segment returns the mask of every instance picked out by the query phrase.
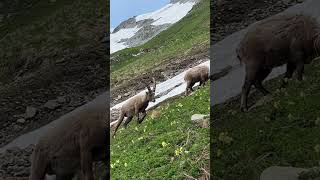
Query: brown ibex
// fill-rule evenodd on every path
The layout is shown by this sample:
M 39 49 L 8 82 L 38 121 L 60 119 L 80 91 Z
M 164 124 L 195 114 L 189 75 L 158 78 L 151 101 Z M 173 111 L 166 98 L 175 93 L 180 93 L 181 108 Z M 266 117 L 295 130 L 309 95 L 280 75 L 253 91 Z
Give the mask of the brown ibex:
M 137 123 L 139 124 L 142 122 L 146 115 L 146 109 L 148 106 L 150 101 L 155 103 L 155 97 L 156 83 L 154 78 L 152 78 L 152 85 L 153 83 L 152 90 L 149 85 L 145 83 L 146 86 L 148 90 L 144 93 L 139 95 L 134 96 L 134 97 L 123 104 L 120 110 L 120 116 L 117 122 L 113 135 L 114 138 L 117 131 L 125 116 L 126 117 L 127 117 L 126 121 L 124 123 L 124 127 L 127 127 L 127 125 L 132 119 L 135 115 L 137 118 Z M 140 113 L 142 113 L 142 116 L 140 116 Z
M 187 71 L 184 77 L 184 79 L 187 84 L 185 94 L 186 95 L 188 94 L 189 90 L 192 91 L 193 91 L 193 87 L 195 83 L 200 82 L 200 85 L 198 86 L 205 85 L 205 83 L 209 78 L 209 70 L 208 66 L 204 65 L 201 65 L 199 66 L 194 67 Z
M 108 159 L 107 150 L 109 139 L 107 135 L 108 127 L 107 127 L 109 115 L 107 97 L 107 95 L 102 95 L 90 103 L 85 105 L 58 119 L 56 124 L 48 129 L 46 132 L 38 141 L 33 152 L 31 160 L 31 172 L 29 180 L 44 180 L 46 174 L 51 175 L 56 175 L 56 180 L 70 180 L 77 174 L 79 175 L 81 180 L 93 180 L 93 171 L 92 166 L 94 161 L 102 161 L 107 164 Z
M 247 99 L 251 86 L 253 85 L 265 95 L 270 93 L 263 87 L 262 82 L 269 74 L 274 67 L 287 64 L 287 70 L 284 76 L 283 85 L 286 85 L 286 79 L 291 78 L 294 71 L 297 71 L 297 80 L 302 80 L 302 76 L 304 71 L 304 64 L 309 64 L 319 53 L 320 45 L 319 26 L 316 20 L 311 17 L 304 15 L 280 15 L 266 20 L 256 25 L 251 29 L 247 33 L 240 43 L 236 51 L 240 63 L 244 63 L 246 72 L 244 84 L 242 88 L 241 101 L 240 109 L 243 111 L 247 111 Z

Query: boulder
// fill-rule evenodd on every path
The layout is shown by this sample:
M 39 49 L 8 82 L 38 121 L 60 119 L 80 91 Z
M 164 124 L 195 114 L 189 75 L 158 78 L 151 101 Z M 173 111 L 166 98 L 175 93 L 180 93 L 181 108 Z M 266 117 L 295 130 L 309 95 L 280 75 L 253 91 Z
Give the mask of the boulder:
M 201 127 L 204 128 L 208 128 L 209 126 L 210 115 L 197 114 L 193 114 L 195 115 L 192 115 L 191 120 L 192 121 L 196 123 Z
M 37 114 L 37 109 L 33 107 L 29 106 L 26 108 L 26 109 L 24 117 L 27 119 L 32 118 Z
M 44 105 L 45 108 L 52 110 L 54 110 L 60 107 L 61 105 L 56 101 L 58 100 L 51 100 L 47 101 Z
M 25 119 L 21 118 L 22 119 L 18 119 L 17 121 L 18 122 L 16 123 L 23 124 L 27 121 Z
M 273 166 L 268 168 L 263 171 L 260 177 L 260 180 L 299 180 L 299 173 L 306 170 L 307 169 L 301 168 L 289 167 Z

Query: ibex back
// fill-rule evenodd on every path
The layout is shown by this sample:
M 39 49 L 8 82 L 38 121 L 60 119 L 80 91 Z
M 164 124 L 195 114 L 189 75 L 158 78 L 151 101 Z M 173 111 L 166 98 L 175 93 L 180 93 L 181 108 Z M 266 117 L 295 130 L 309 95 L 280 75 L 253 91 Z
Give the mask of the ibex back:
M 319 26 L 315 19 L 304 15 L 283 15 L 279 16 L 276 16 L 259 23 L 249 30 L 246 35 L 240 43 L 236 51 L 237 56 L 241 63 L 244 63 L 246 72 L 244 85 L 242 89 L 241 106 L 241 110 L 243 111 L 247 110 L 247 97 L 250 91 L 251 86 L 253 85 L 265 95 L 270 93 L 262 86 L 262 82 L 269 74 L 274 67 L 287 64 L 287 70 L 285 74 L 285 79 L 292 77 L 294 71 L 297 71 L 297 76 L 298 80 L 302 80 L 302 76 L 304 69 L 304 64 L 310 63 L 313 58 L 318 55 L 320 45 Z M 283 85 L 285 85 L 287 81 L 283 80 Z
M 89 104 L 85 105 L 63 117 L 61 122 L 48 130 L 39 140 L 35 147 L 32 157 L 32 165 L 29 180 L 44 180 L 46 174 L 51 175 L 56 175 L 56 180 L 70 180 L 77 174 L 79 174 L 81 180 L 93 180 L 93 174 L 92 165 L 94 161 L 100 161 L 107 162 L 107 147 L 109 140 L 107 137 L 107 118 L 109 118 L 108 109 L 107 95 L 102 95 Z

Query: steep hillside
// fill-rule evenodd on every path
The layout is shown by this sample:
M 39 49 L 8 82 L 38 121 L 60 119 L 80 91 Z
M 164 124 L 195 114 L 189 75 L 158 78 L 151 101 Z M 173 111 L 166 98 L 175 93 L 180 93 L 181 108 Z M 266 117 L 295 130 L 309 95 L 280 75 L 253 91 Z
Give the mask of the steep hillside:
M 111 140 L 111 179 L 181 179 L 193 177 L 207 177 L 209 170 L 209 129 L 201 127 L 190 120 L 193 114 L 209 114 L 210 110 L 209 84 L 203 88 L 198 89 L 194 94 L 187 97 L 181 97 L 171 100 L 148 112 L 146 119 L 140 125 L 136 125 L 135 119 L 129 124 L 127 129 L 120 129 L 117 134 L 116 138 Z
M 105 35 L 109 18 L 106 9 L 109 5 L 102 0 L 95 1 L 77 0 L 50 0 L 46 1 L 34 0 L 5 0 L 0 3 L 0 130 L 0 146 L 4 145 L 16 137 L 52 121 L 92 99 L 105 90 L 109 72 L 106 74 L 107 56 L 107 45 L 109 44 Z M 11 149 L 0 155 L 0 179 L 28 179 L 30 168 L 30 156 L 34 146 L 30 146 L 26 149 Z M 105 172 L 106 167 L 99 164 L 95 174 L 101 178 Z M 50 108 L 44 104 L 48 103 L 55 106 Z
M 209 0 L 200 0 L 187 15 L 178 22 L 166 30 L 161 32 L 155 37 L 143 45 L 119 51 L 111 55 L 111 77 L 112 97 L 114 98 L 121 95 L 139 90 L 143 87 L 142 80 L 146 78 L 145 73 L 151 74 L 156 77 L 157 81 L 162 81 L 176 73 L 177 69 L 185 69 L 196 63 L 207 55 L 209 48 L 209 27 L 210 21 Z
M 71 1 L 63 1 L 57 0 L 44 2 L 32 1 L 31 6 L 26 9 L 21 9 L 19 4 L 9 5 L 19 13 L 11 16 L 7 23 L 2 24 L 1 28 L 0 49 L 0 127 L 2 127 L 0 133 L 1 146 L 20 134 L 42 125 L 50 121 L 90 100 L 106 88 L 105 84 L 108 78 L 105 70 L 107 57 L 106 44 L 101 41 L 105 34 L 107 16 L 105 13 L 106 4 L 101 0 L 94 2 L 81 0 Z M 65 100 L 58 108 L 52 109 L 45 108 L 44 105 L 47 101 L 56 99 L 63 96 Z M 17 123 L 18 119 L 24 118 L 27 106 L 37 108 L 37 114 L 31 118 L 26 118 L 26 122 L 22 124 Z M 28 2 L 22 0 L 16 2 Z
M 260 173 L 266 168 L 270 166 L 288 166 L 308 168 L 315 166 L 319 166 L 320 152 L 320 142 L 319 138 L 320 132 L 320 95 L 319 91 L 320 87 L 320 61 L 318 60 L 306 67 L 306 80 L 299 82 L 295 80 L 290 81 L 286 89 L 279 89 L 279 81 L 281 77 L 266 82 L 266 88 L 272 92 L 273 98 L 271 101 L 261 100 L 261 94 L 256 92 L 249 96 L 249 100 L 250 106 L 259 100 L 263 104 L 245 113 L 239 112 L 240 97 L 235 98 L 225 103 L 210 108 L 213 110 L 212 116 L 211 137 L 216 137 L 211 139 L 212 146 L 211 149 L 213 155 L 211 159 L 214 171 L 212 171 L 215 179 L 237 179 L 254 180 L 259 179 Z

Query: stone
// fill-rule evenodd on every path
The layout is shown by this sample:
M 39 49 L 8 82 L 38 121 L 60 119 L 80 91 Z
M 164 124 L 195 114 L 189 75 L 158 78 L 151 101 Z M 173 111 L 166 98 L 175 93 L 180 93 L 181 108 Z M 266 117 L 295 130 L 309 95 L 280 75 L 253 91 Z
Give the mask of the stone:
M 192 115 L 191 120 L 192 121 L 196 123 L 201 127 L 203 128 L 207 128 L 209 127 L 209 123 L 210 115 L 197 114 L 193 114 L 195 115 Z
M 44 105 L 45 108 L 52 110 L 54 110 L 61 106 L 56 100 L 51 100 L 47 101 Z
M 32 118 L 37 114 L 37 109 L 33 107 L 29 106 L 26 108 L 26 109 L 24 117 L 27 119 Z
M 160 117 L 161 113 L 159 110 L 153 110 L 151 114 L 151 118 L 154 119 Z
M 61 96 L 57 98 L 57 102 L 61 103 L 65 103 L 67 101 L 65 97 L 63 96 Z
M 23 124 L 27 121 L 25 119 L 21 118 L 22 119 L 18 119 L 17 121 L 18 122 L 16 123 Z
M 268 103 L 272 101 L 274 100 L 272 99 L 274 99 L 272 95 L 266 95 L 268 96 L 264 96 L 255 103 L 254 105 L 249 108 L 249 111 L 253 109 Z
M 271 166 L 263 171 L 260 177 L 260 180 L 299 180 L 299 174 L 300 172 L 307 170 L 303 168 L 287 167 L 275 166 Z
M 18 125 L 14 125 L 13 127 L 14 131 L 19 131 L 23 128 L 22 127 Z

